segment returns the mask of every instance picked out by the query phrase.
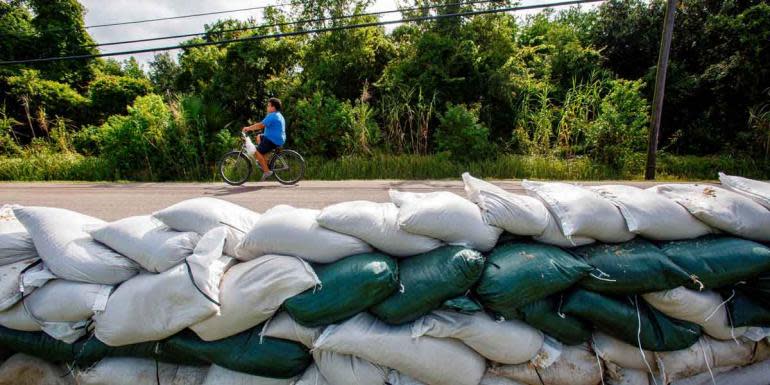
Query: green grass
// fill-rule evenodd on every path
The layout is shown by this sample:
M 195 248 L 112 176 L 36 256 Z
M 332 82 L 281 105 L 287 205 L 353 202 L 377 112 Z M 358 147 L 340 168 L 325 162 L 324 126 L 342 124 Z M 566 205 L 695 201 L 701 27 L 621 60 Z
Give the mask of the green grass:
M 482 160 L 464 164 L 453 162 L 443 156 L 379 155 L 368 157 L 345 157 L 338 159 L 328 159 L 317 157 L 308 157 L 306 179 L 316 180 L 371 179 L 457 179 L 462 172 L 468 171 L 473 175 L 485 178 L 506 179 L 599 180 L 639 180 L 643 178 L 644 156 L 640 154 L 630 161 L 623 170 L 616 170 L 586 158 L 564 159 L 545 157 L 517 155 L 505 155 L 492 160 Z M 98 157 L 88 157 L 71 153 L 36 152 L 13 158 L 0 157 L 0 181 L 114 181 L 124 179 L 136 181 L 147 181 L 147 173 L 138 170 L 135 177 L 122 177 L 116 174 L 109 163 Z M 770 163 L 744 158 L 734 158 L 726 156 L 703 157 L 662 155 L 658 161 L 658 180 L 716 180 L 718 171 L 759 179 L 770 179 Z M 203 181 L 218 181 L 213 177 Z M 180 178 L 174 181 L 185 181 L 190 179 Z

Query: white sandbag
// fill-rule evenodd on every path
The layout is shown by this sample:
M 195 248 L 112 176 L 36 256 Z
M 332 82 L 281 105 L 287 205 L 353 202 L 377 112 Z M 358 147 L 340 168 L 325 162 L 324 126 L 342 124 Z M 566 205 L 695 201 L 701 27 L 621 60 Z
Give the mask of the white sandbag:
M 453 384 L 460 385 L 478 385 L 485 371 L 485 360 L 461 342 L 453 339 L 442 339 L 430 337 L 415 339 L 411 338 L 410 325 L 390 326 L 385 324 L 366 313 L 361 313 L 341 324 L 328 326 L 315 343 L 313 348 L 357 356 L 376 364 L 394 369 L 429 385 Z
M 388 374 L 388 379 L 386 384 L 391 385 L 427 385 L 411 377 L 397 371 L 391 369 Z
M 484 312 L 478 312 L 470 315 L 451 311 L 437 310 L 415 321 L 412 325 L 412 338 L 418 338 L 424 336 L 458 339 L 486 358 L 492 361 L 505 364 L 517 364 L 529 361 L 538 354 L 544 342 L 544 336 L 542 332 L 518 320 L 511 320 L 498 322 Z
M 728 318 L 727 310 L 723 303 L 722 298 L 718 293 L 711 291 L 704 291 L 698 292 L 681 286 L 671 290 L 642 294 L 643 299 L 652 306 L 666 315 L 674 318 L 691 322 L 700 325 L 705 333 L 714 338 L 721 340 L 735 339 L 747 331 L 747 327 L 732 328 Z
M 732 370 L 725 370 L 722 368 L 717 368 L 713 370 L 713 381 L 710 373 L 703 373 L 694 377 L 678 381 L 672 382 L 672 385 L 758 385 L 764 385 L 770 383 L 770 361 L 765 361 L 743 367 L 737 368 L 726 368 Z
M 93 238 L 136 262 L 144 269 L 151 272 L 162 272 L 176 265 L 191 254 L 201 236 L 194 232 L 180 232 L 171 230 L 162 223 L 150 216 L 135 216 L 119 220 L 89 231 Z
M 564 346 L 562 353 L 558 360 L 547 368 L 538 368 L 530 364 L 506 365 L 494 366 L 489 369 L 490 374 L 504 377 L 530 385 L 538 385 L 543 383 L 551 385 L 595 385 L 602 381 L 602 369 L 595 354 L 585 345 Z
M 273 318 L 269 322 L 265 324 L 260 334 L 264 336 L 283 339 L 298 342 L 311 349 L 315 341 L 323 331 L 322 327 L 311 328 L 301 325 L 292 319 L 290 315 L 286 312 L 280 312 Z
M 528 236 L 539 236 L 544 232 L 548 223 L 550 214 L 544 204 L 539 200 L 526 195 L 510 193 L 495 185 L 473 177 L 467 172 L 462 174 L 465 190 L 469 199 L 480 207 L 482 211 L 482 217 L 487 224 L 499 227 L 513 234 Z
M 14 207 L 14 214 L 30 233 L 38 253 L 48 268 L 61 279 L 102 284 L 118 284 L 137 274 L 140 268 L 137 264 L 92 239 L 85 229 L 89 227 L 103 225 L 104 221 L 65 209 L 41 207 Z
M 291 385 L 340 385 L 330 383 L 322 374 L 315 363 L 310 365 L 300 377 Z
M 29 259 L 5 265 L 0 265 L 0 312 L 8 309 L 17 303 L 22 297 L 22 293 L 20 289 L 22 282 L 22 272 L 27 268 L 38 261 L 35 259 Z
M 653 192 L 632 186 L 622 185 L 602 185 L 588 188 L 616 205 L 625 219 L 629 230 L 646 238 L 656 240 L 678 240 L 695 238 L 714 232 L 711 228 L 697 219 L 682 206 L 671 200 Z
M 638 347 L 626 343 L 601 332 L 595 332 L 592 337 L 592 345 L 593 349 L 600 358 L 606 362 L 613 363 L 625 368 L 647 371 L 657 372 L 657 362 L 653 352 L 646 350 L 641 351 Z
M 269 254 L 290 255 L 298 257 L 310 262 L 323 263 L 331 263 L 347 256 L 373 251 L 371 247 L 360 239 L 323 228 L 317 223 L 316 219 L 320 212 L 319 210 L 295 208 L 287 205 L 279 205 L 264 213 L 238 246 L 236 251 L 239 259 L 244 260 L 249 260 Z
M 18 221 L 13 213 L 13 207 L 10 205 L 3 205 L 0 209 L 0 266 L 38 257 L 38 255 L 31 237 L 24 226 Z
M 555 182 L 551 183 L 523 180 L 522 185 L 530 195 L 537 197 L 545 204 L 549 211 L 557 220 L 564 235 L 569 238 L 577 236 L 592 238 L 603 242 L 614 243 L 624 242 L 632 239 L 635 235 L 629 231 L 624 218 L 617 207 L 612 203 L 591 190 L 571 184 Z
M 451 245 L 458 245 L 482 251 L 489 251 L 494 247 L 503 230 L 485 223 L 482 217 L 480 208 L 472 202 L 454 193 L 443 191 L 428 193 L 413 193 L 390 190 L 389 194 L 393 203 L 399 207 L 398 223 L 403 230 L 413 233 L 439 239 Z
M 707 225 L 734 235 L 758 241 L 770 241 L 770 211 L 752 199 L 735 192 L 714 186 L 695 184 L 669 184 L 652 187 L 649 190 L 668 198 L 684 206 L 689 212 Z
M 707 371 L 711 368 L 733 366 L 741 366 L 749 364 L 752 360 L 755 343 L 742 339 L 735 341 L 719 341 L 704 336 L 695 344 L 689 348 L 670 352 L 655 352 L 656 358 L 661 372 L 667 382 L 690 377 Z
M 520 382 L 500 376 L 493 374 L 488 371 L 484 376 L 481 381 L 479 385 L 525 385 Z
M 156 274 L 143 274 L 132 279 L 117 288 L 108 301 L 105 311 L 94 316 L 96 337 L 109 346 L 120 346 L 135 343 L 160 340 L 170 336 L 217 313 L 219 309 L 219 285 L 222 276 L 232 262 L 232 258 L 221 255 L 227 231 L 224 227 L 219 227 L 205 234 L 198 243 L 193 254 L 182 263 L 162 273 Z
M 0 385 L 74 385 L 75 381 L 73 377 L 65 367 L 55 365 L 39 358 L 19 353 L 12 356 L 0 365 Z
M 218 313 L 190 327 L 203 341 L 211 341 L 228 337 L 249 329 L 272 317 L 285 300 L 318 285 L 320 281 L 311 267 L 305 262 L 296 257 L 273 255 L 267 255 L 260 258 L 235 265 L 226 272 L 221 281 L 219 301 L 221 305 Z
M 642 370 L 625 368 L 619 366 L 611 363 L 605 363 L 606 383 L 608 385 L 648 385 L 652 384 L 648 373 Z
M 436 239 L 407 232 L 401 229 L 398 224 L 399 209 L 392 203 L 379 203 L 367 201 L 351 201 L 330 205 L 323 209 L 317 218 L 317 222 L 322 226 L 333 231 L 353 236 L 362 240 L 385 253 L 393 256 L 402 257 L 424 253 L 442 246 L 442 242 Z
M 22 301 L 7 311 L 0 314 L 0 325 L 16 330 L 35 331 L 42 330 L 54 338 L 71 344 L 87 333 L 86 327 L 94 313 L 104 309 L 112 287 L 108 285 L 93 284 L 57 279 L 49 282 L 34 291 Z
M 257 376 L 234 371 L 212 364 L 202 385 L 288 385 L 292 384 L 292 379 L 280 379 Z M 322 383 L 317 384 L 322 385 Z
M 544 231 L 541 235 L 533 237 L 536 241 L 553 245 L 564 248 L 572 248 L 587 245 L 596 242 L 596 240 L 592 238 L 580 236 L 575 236 L 569 237 L 565 236 L 560 227 L 557 219 L 549 213 L 548 216 L 548 222 Z
M 737 176 L 729 176 L 719 171 L 719 179 L 722 185 L 731 190 L 746 196 L 752 199 L 766 208 L 770 210 L 770 183 L 750 179 Z
M 153 213 L 153 217 L 158 219 L 172 229 L 183 232 L 195 232 L 202 236 L 213 229 L 224 225 L 227 229 L 227 235 L 224 250 L 225 255 L 236 256 L 235 248 L 238 244 L 254 225 L 260 216 L 258 213 L 233 203 L 220 199 L 208 197 L 200 197 L 179 202 L 171 206 Z
M 148 359 L 121 357 L 110 357 L 102 360 L 92 367 L 78 371 L 76 375 L 78 385 L 155 385 L 159 384 L 178 385 L 201 385 L 208 371 L 208 367 L 193 367 L 181 366 L 159 362 Z
M 388 379 L 388 375 L 389 369 L 354 356 L 323 350 L 314 350 L 312 353 L 314 361 L 323 377 L 330 383 L 336 385 L 384 385 Z

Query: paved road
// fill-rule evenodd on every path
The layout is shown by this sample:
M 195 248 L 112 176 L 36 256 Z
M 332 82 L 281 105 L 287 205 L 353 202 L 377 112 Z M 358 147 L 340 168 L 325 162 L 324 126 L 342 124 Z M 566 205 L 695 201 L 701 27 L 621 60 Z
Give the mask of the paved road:
M 13 203 L 66 208 L 110 221 L 133 215 L 148 214 L 185 199 L 204 196 L 220 198 L 262 212 L 278 204 L 288 204 L 299 207 L 320 208 L 333 203 L 354 200 L 388 201 L 388 189 L 399 189 L 407 191 L 429 191 L 448 190 L 464 196 L 462 181 L 410 181 L 377 180 L 373 181 L 304 181 L 295 186 L 282 186 L 276 183 L 250 183 L 244 186 L 233 187 L 218 183 L 6 183 L 0 183 L 0 204 Z M 522 193 L 519 181 L 494 181 L 507 190 Z M 643 187 L 655 184 L 644 182 L 621 182 Z M 613 183 L 609 182 L 585 182 L 589 185 Z

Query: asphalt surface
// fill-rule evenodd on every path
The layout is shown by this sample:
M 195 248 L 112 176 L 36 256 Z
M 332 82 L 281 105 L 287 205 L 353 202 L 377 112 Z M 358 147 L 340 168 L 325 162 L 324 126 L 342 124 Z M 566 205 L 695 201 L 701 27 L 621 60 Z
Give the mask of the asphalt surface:
M 350 181 L 303 181 L 294 186 L 282 186 L 275 182 L 248 183 L 244 186 L 234 187 L 219 183 L 28 183 L 22 182 L 0 183 L 0 205 L 8 203 L 65 208 L 110 221 L 134 215 L 148 214 L 186 199 L 205 196 L 223 199 L 260 212 L 279 204 L 285 204 L 308 208 L 322 208 L 330 204 L 352 200 L 389 201 L 388 189 L 421 192 L 447 190 L 464 196 L 462 180 L 453 181 L 406 181 L 384 180 Z M 524 193 L 519 181 L 492 181 L 496 184 L 512 192 Z M 580 182 L 586 185 L 622 183 L 643 187 L 648 187 L 656 184 L 648 182 Z

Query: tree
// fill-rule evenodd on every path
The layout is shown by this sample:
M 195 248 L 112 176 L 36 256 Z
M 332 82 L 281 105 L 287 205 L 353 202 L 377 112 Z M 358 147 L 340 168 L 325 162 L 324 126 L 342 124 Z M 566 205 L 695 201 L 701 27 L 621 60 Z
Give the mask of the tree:
M 155 55 L 154 59 L 149 64 L 149 78 L 158 93 L 163 95 L 170 94 L 177 91 L 176 82 L 181 73 L 181 68 L 178 63 L 176 63 L 169 53 L 165 52 L 165 53 Z

